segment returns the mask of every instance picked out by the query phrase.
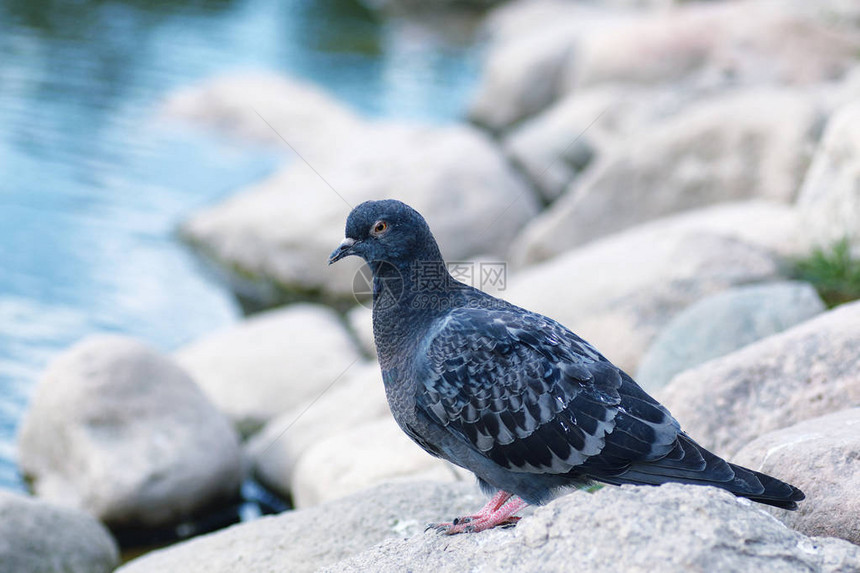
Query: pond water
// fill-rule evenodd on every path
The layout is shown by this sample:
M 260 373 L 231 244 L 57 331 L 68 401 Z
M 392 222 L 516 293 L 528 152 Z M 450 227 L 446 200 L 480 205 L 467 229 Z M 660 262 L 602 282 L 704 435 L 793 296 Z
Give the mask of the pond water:
M 167 351 L 240 317 L 240 309 L 230 294 L 204 271 L 175 237 L 176 226 L 188 213 L 270 173 L 285 158 L 285 151 L 242 144 L 168 122 L 157 112 L 167 93 L 212 76 L 240 69 L 274 70 L 311 80 L 368 115 L 444 122 L 461 116 L 476 74 L 477 56 L 467 40 L 459 42 L 402 22 L 379 20 L 352 1 L 200 0 L 194 1 L 0 0 L 0 473 L 0 487 L 24 489 L 15 466 L 15 432 L 38 376 L 52 357 L 86 335 L 101 332 L 129 334 Z

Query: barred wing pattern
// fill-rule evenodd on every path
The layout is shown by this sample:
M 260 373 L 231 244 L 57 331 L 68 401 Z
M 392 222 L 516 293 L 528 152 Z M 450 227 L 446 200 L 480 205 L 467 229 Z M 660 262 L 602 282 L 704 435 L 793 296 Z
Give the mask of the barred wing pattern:
M 417 404 L 430 418 L 504 468 L 517 472 L 565 474 L 594 459 L 596 469 L 623 473 L 634 460 L 652 460 L 666 456 L 674 449 L 680 429 L 668 412 L 586 342 L 553 320 L 514 307 L 503 309 L 457 309 L 449 313 L 436 328 L 418 362 Z M 605 459 L 600 456 L 612 442 Z

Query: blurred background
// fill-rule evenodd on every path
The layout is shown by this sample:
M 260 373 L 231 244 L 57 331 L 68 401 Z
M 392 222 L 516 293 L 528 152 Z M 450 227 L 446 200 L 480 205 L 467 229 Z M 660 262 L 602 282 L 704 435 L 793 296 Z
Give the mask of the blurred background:
M 159 109 L 170 92 L 237 69 L 279 72 L 315 83 L 367 116 L 449 122 L 461 116 L 479 63 L 466 26 L 442 38 L 431 29 L 408 34 L 404 25 L 381 18 L 359 4 L 346 0 L 272 2 L 267 0 L 69 2 L 65 1 L 0 1 L 0 223 L 0 371 L 0 486 L 22 489 L 15 462 L 15 430 L 36 380 L 52 356 L 90 333 L 115 332 L 138 337 L 168 351 L 204 333 L 234 322 L 242 314 L 230 291 L 206 274 L 176 238 L 176 227 L 187 214 L 271 173 L 289 152 L 190 128 L 163 118 Z
M 313 507 L 372 486 L 400 481 L 466 482 L 472 478 L 425 454 L 401 433 L 388 412 L 375 355 L 365 281 L 355 260 L 326 267 L 351 207 L 366 199 L 394 197 L 413 205 L 427 218 L 446 257 L 470 283 L 570 326 L 662 399 L 702 443 L 727 456 L 765 433 L 858 404 L 860 324 L 849 302 L 860 298 L 860 4 L 854 0 L 436 0 L 344 0 L 50 1 L 0 0 L 0 488 L 83 510 L 103 522 L 124 547 L 161 543 L 285 509 Z M 817 326 L 790 344 L 732 363 L 735 352 L 809 322 Z M 750 430 L 727 439 L 712 423 L 733 417 Z M 816 484 L 812 470 L 794 479 L 807 493 Z M 859 542 L 850 526 L 837 535 Z M 793 365 L 790 372 L 772 372 L 773 365 Z M 117 558 L 106 551 L 107 571 Z

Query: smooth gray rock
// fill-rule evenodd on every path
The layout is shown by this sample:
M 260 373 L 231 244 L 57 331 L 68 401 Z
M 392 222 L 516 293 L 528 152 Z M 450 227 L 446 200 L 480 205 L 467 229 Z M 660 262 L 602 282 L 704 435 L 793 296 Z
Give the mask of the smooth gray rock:
M 673 83 L 681 90 L 693 83 L 713 86 L 809 84 L 839 77 L 854 65 L 859 38 L 850 19 L 840 19 L 842 13 L 851 16 L 843 0 L 825 2 L 749 0 L 740 2 L 686 2 L 674 9 L 647 13 L 638 18 L 584 35 L 577 48 L 577 57 L 568 63 L 569 90 L 602 83 L 622 81 L 642 85 Z M 794 41 L 786 44 L 785 37 L 791 37 Z
M 570 188 L 570 184 L 588 173 L 587 169 L 633 137 L 642 137 L 642 130 L 646 130 L 677 113 L 698 96 L 692 90 L 680 91 L 665 87 L 635 88 L 620 84 L 602 84 L 583 90 L 578 90 L 563 97 L 534 117 L 528 119 L 506 133 L 503 142 L 506 153 L 527 175 L 547 202 L 555 201 Z
M 642 229 L 662 228 L 665 233 L 692 232 L 707 232 L 742 241 L 776 253 L 781 256 L 797 257 L 807 254 L 812 246 L 801 231 L 801 220 L 799 212 L 792 206 L 779 203 L 755 200 L 719 204 L 677 214 L 640 225 Z M 550 223 L 545 226 L 530 225 L 525 228 L 511 249 L 509 260 L 515 269 L 542 262 L 572 250 L 565 242 L 564 235 L 559 235 L 554 225 Z M 636 234 L 640 230 L 635 227 L 618 235 Z M 612 240 L 611 236 L 602 240 Z
M 362 355 L 337 314 L 328 307 L 310 304 L 294 304 L 280 309 L 260 313 L 240 323 L 204 337 L 180 349 L 176 354 L 177 361 L 187 370 L 220 410 L 226 413 L 243 435 L 253 434 L 270 420 L 318 396 L 349 368 L 363 361 Z
M 343 237 L 343 221 L 350 208 L 365 200 L 398 197 L 419 209 L 440 236 L 440 245 L 449 260 L 461 261 L 478 254 L 502 256 L 522 226 L 538 212 L 538 202 L 534 193 L 508 163 L 496 145 L 478 129 L 463 125 L 436 127 L 407 124 L 376 124 L 356 135 L 339 139 L 326 156 L 310 163 L 314 170 L 302 162 L 294 162 L 267 180 L 194 215 L 181 226 L 184 237 L 228 269 L 258 281 L 271 281 L 287 292 L 354 302 L 353 288 L 360 261 L 343 261 L 343 265 L 327 266 L 327 257 Z
M 576 46 L 587 32 L 613 23 L 620 16 L 597 6 L 581 3 L 539 0 L 534 2 L 511 2 L 503 5 L 489 14 L 483 31 L 489 39 L 489 45 L 475 94 L 470 104 L 468 114 L 470 120 L 492 131 L 501 132 L 546 108 L 561 96 L 565 81 L 565 70 L 575 55 Z
M 697 300 L 736 285 L 776 279 L 780 272 L 778 261 L 771 251 L 731 235 L 736 231 L 724 231 L 725 217 L 718 217 L 675 220 L 662 220 L 605 238 L 545 262 L 516 271 L 503 297 L 520 306 L 554 318 L 593 344 L 614 363 L 629 373 L 635 371 L 643 354 L 660 331 L 675 315 Z M 773 230 L 763 232 L 767 237 Z
M 837 241 L 847 238 L 855 245 L 860 245 L 860 103 L 854 102 L 840 109 L 830 120 L 823 138 L 804 181 L 797 206 L 804 216 L 804 230 L 816 244 L 826 247 Z
M 229 422 L 210 402 L 193 381 L 175 362 L 136 340 L 117 336 L 95 336 L 78 343 L 52 362 L 38 384 L 19 432 L 19 462 L 22 473 L 29 479 L 36 495 L 59 505 L 86 510 L 111 527 L 153 527 L 184 520 L 205 509 L 238 496 L 241 475 L 239 439 Z
M 151 553 L 128 563 L 117 571 L 123 573 L 161 573 L 169 571 L 188 573 L 241 573 L 310 572 L 365 550 L 387 538 L 401 538 L 421 533 L 427 523 L 455 517 L 475 510 L 486 501 L 474 484 L 413 483 L 387 484 L 326 504 L 307 509 L 293 511 L 241 524 Z
M 732 458 L 733 462 L 776 476 L 800 488 L 808 498 L 793 512 L 775 510 L 770 513 L 790 527 L 807 535 L 836 537 L 860 544 L 860 483 L 860 408 L 851 408 L 801 422 L 792 426 L 766 434 L 749 443 Z
M 44 502 L 0 489 L 0 571 L 11 573 L 110 573 L 119 563 L 119 552 L 115 542 L 105 527 L 89 514 L 68 508 L 58 507 Z
M 676 374 L 712 359 L 722 356 L 758 340 L 787 329 L 824 311 L 826 307 L 813 287 L 809 283 L 787 281 L 736 287 L 698 301 L 676 316 L 662 331 L 644 356 L 635 377 L 638 383 L 649 392 L 653 392 L 667 384 Z
M 597 3 L 532 0 L 507 3 L 492 12 L 484 28 L 491 42 L 470 113 L 470 119 L 495 131 L 505 131 L 526 118 L 534 116 L 562 97 L 605 84 L 625 84 L 631 87 L 671 86 L 675 92 L 724 89 L 729 87 L 759 85 L 809 85 L 838 78 L 854 66 L 860 39 L 856 31 L 857 7 L 849 0 L 830 0 L 826 2 L 753 0 L 737 2 L 676 2 L 657 0 L 615 0 Z M 628 10 L 624 7 L 663 7 L 670 4 L 680 4 L 667 9 Z M 786 36 L 796 41 L 786 44 Z
M 688 433 L 704 446 L 721 455 L 731 455 L 754 439 L 768 432 L 789 426 L 799 422 L 860 404 L 860 301 L 843 305 L 781 333 L 767 338 L 678 375 L 665 387 L 656 396 L 674 415 Z
M 216 77 L 172 93 L 163 104 L 162 112 L 165 116 L 216 129 L 231 135 L 271 144 L 289 154 L 291 150 L 284 144 L 284 140 L 313 162 L 345 134 L 364 126 L 364 121 L 353 111 L 314 85 L 282 75 L 262 72 L 250 73 L 245 72 Z
M 528 572 L 576 571 L 587 572 L 623 571 L 632 573 L 709 571 L 830 572 L 847 572 L 860 568 L 860 548 L 843 540 L 828 538 L 811 538 L 790 530 L 749 502 L 714 488 L 671 484 L 658 487 L 606 487 L 593 494 L 578 492 L 560 498 L 522 519 L 514 529 L 494 529 L 479 533 L 449 537 L 429 533 L 404 539 L 389 539 L 358 555 L 321 569 L 328 572 L 376 571 L 381 573 L 402 571 L 479 572 L 509 571 Z
M 682 112 L 630 135 L 626 143 L 611 150 L 575 182 L 566 193 L 547 210 L 530 222 L 523 234 L 524 245 L 517 245 L 529 258 L 536 258 L 538 252 L 560 252 L 650 220 L 718 203 L 756 199 L 789 203 L 795 198 L 815 144 L 821 117 L 814 103 L 802 93 L 783 89 L 748 89 L 716 96 L 686 107 Z
M 255 477 L 265 485 L 286 497 L 292 496 L 293 477 L 298 461 L 308 449 L 334 435 L 354 429 L 374 420 L 391 417 L 378 364 L 355 364 L 328 390 L 269 422 L 262 430 L 249 439 L 246 449 Z
M 404 433 L 390 415 L 382 418 L 357 425 L 313 444 L 298 458 L 291 484 L 292 498 L 296 508 L 308 507 L 357 492 L 382 483 L 409 481 L 433 481 L 446 482 L 459 481 L 461 474 L 452 470 L 452 465 L 442 459 L 431 456 L 419 447 Z M 469 473 L 469 484 L 474 481 Z

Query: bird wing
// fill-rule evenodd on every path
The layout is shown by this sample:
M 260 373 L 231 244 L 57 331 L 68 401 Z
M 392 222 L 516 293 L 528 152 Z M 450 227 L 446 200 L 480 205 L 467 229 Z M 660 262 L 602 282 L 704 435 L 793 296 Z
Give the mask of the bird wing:
M 496 309 L 461 308 L 453 310 L 437 324 L 418 354 L 416 406 L 434 421 L 497 464 L 512 471 L 535 473 L 566 473 L 592 459 L 606 472 L 624 472 L 633 460 L 656 459 L 667 455 L 674 445 L 680 428 L 670 414 L 590 345 L 557 322 L 537 314 L 515 307 Z M 604 459 L 601 455 L 609 438 L 613 445 L 611 455 Z

